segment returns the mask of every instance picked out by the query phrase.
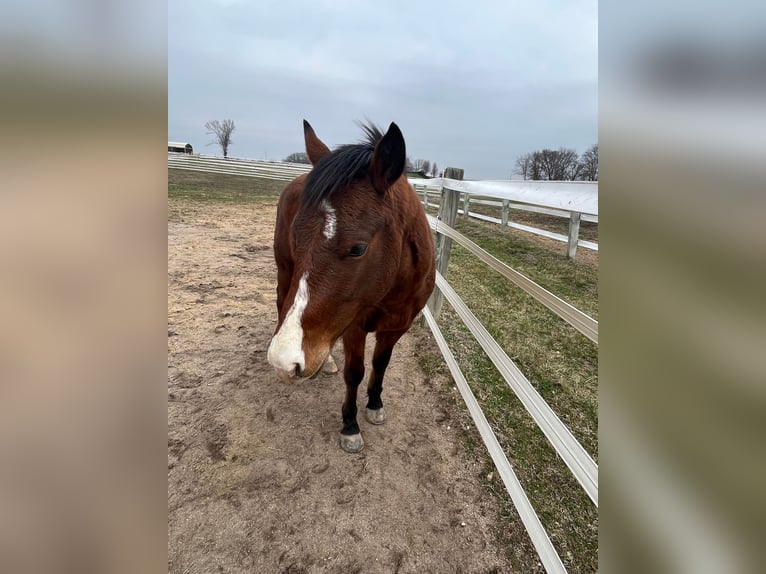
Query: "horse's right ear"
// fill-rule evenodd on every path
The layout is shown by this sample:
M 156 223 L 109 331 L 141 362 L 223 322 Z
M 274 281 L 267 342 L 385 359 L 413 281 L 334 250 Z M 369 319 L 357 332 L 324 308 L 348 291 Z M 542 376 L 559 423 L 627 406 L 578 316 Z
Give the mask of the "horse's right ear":
M 322 157 L 330 153 L 329 149 L 316 135 L 310 124 L 304 119 L 303 121 L 304 133 L 306 152 L 312 165 L 316 165 Z
M 369 170 L 369 174 L 374 187 L 379 193 L 384 194 L 393 183 L 402 176 L 405 168 L 406 155 L 405 142 L 402 134 L 398 126 L 392 122 L 387 132 L 375 147 Z

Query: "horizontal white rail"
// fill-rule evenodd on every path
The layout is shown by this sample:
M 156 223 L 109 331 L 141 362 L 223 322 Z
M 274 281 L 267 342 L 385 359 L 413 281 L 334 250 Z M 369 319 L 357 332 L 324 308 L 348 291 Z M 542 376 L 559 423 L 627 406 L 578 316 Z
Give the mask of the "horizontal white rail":
M 290 180 L 311 170 L 310 165 L 252 160 L 244 160 L 233 158 L 220 158 L 216 157 L 168 153 L 168 168 L 210 172 L 231 175 L 281 180 Z
M 524 204 L 507 200 L 508 207 L 512 209 L 537 213 L 569 219 L 571 212 L 567 211 Z M 441 195 L 440 188 L 427 188 L 421 184 L 413 183 L 414 179 L 410 181 L 418 194 L 426 194 L 430 197 L 438 198 Z M 481 199 L 479 195 L 478 198 L 471 198 L 470 203 L 473 204 L 485 205 L 499 208 L 503 207 L 504 201 Z M 598 223 L 598 215 L 582 214 L 582 221 L 594 223 Z M 433 201 L 429 198 L 429 204 Z
M 466 181 L 443 178 L 423 179 L 411 178 L 410 184 L 432 188 L 444 187 L 472 195 L 508 200 L 520 203 L 569 212 L 574 212 L 598 216 L 598 182 L 509 180 L 503 181 Z
M 594 461 L 519 369 L 443 277 L 437 271 L 436 284 L 455 311 L 468 328 L 547 438 L 557 453 L 568 467 L 596 506 L 598 506 L 598 467 Z
M 548 215 L 569 219 L 571 212 L 560 210 L 522 204 L 517 202 L 512 202 L 508 201 L 508 207 L 512 209 L 531 212 Z M 497 201 L 471 198 L 470 203 L 472 205 L 477 204 L 490 206 L 499 208 L 503 208 L 503 201 Z M 598 223 L 598 216 L 594 215 L 582 214 L 582 221 Z M 431 191 L 429 195 L 439 195 L 438 193 Z
M 504 452 L 470 388 L 430 311 L 427 307 L 423 309 L 424 317 L 446 362 L 451 374 L 500 476 L 540 558 L 543 565 L 548 573 L 566 573 L 566 569 L 539 519 Z
M 507 224 L 510 227 L 566 243 L 569 241 L 567 236 L 546 230 L 533 227 L 509 221 Z M 480 214 L 469 212 L 470 217 L 498 224 L 502 224 L 502 220 L 497 218 Z M 598 243 L 585 240 L 578 240 L 577 245 L 594 251 L 598 251 Z M 459 208 L 458 213 L 463 215 L 463 210 Z
M 507 226 L 519 230 L 549 238 L 558 241 L 568 243 L 568 238 L 564 235 L 533 227 L 508 221 Z M 499 219 L 472 212 L 468 212 L 470 217 L 486 221 L 500 225 L 503 222 Z M 598 251 L 598 243 L 585 240 L 578 240 L 577 245 L 591 250 Z M 440 204 L 438 203 L 428 202 L 429 208 L 439 209 Z M 459 208 L 458 213 L 463 215 L 463 210 Z
M 178 166 L 169 165 L 168 167 L 172 169 L 178 169 L 188 171 L 208 173 L 216 173 L 224 175 L 228 175 L 248 177 L 257 177 L 261 179 L 266 179 L 278 181 L 288 181 L 293 178 L 287 178 L 283 176 L 276 176 L 265 174 L 244 174 L 240 172 L 209 168 Z
M 430 208 L 440 208 L 440 203 L 431 200 L 430 196 L 441 198 L 441 187 L 435 187 L 430 183 L 422 183 L 426 181 L 430 182 L 436 180 L 409 179 L 410 184 L 414 187 L 417 193 L 423 196 L 422 203 Z M 569 243 L 569 236 L 542 229 L 509 221 L 505 224 L 509 227 L 565 243 Z M 509 208 L 521 210 L 548 215 L 552 215 L 569 219 L 572 212 L 563 210 L 523 204 L 507 200 Z M 502 219 L 469 211 L 468 215 L 473 218 L 502 225 Z M 471 199 L 470 203 L 502 208 L 504 202 L 482 199 Z M 576 245 L 598 252 L 598 243 L 585 240 L 578 240 Z M 598 223 L 598 215 L 581 214 L 582 221 Z M 459 209 L 458 213 L 463 214 L 465 210 Z M 567 183 L 565 182 L 552 182 L 556 183 Z
M 430 226 L 435 231 L 451 238 L 464 247 L 484 262 L 490 267 L 508 279 L 545 306 L 584 335 L 598 344 L 598 322 L 589 316 L 512 268 L 492 255 L 465 236 L 432 216 L 426 215 Z

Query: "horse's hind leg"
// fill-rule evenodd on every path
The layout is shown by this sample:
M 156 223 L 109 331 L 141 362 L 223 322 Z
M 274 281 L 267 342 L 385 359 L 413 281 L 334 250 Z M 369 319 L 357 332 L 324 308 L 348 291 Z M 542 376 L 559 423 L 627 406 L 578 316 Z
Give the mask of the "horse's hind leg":
M 357 408 L 356 404 L 358 387 L 364 376 L 364 356 L 366 333 L 361 328 L 351 326 L 343 335 L 344 351 L 345 356 L 344 377 L 346 385 L 346 393 L 342 408 L 343 427 L 341 432 L 340 443 L 341 447 L 344 451 L 353 453 L 362 451 L 364 444 L 357 421 Z
M 383 385 L 383 378 L 391 357 L 394 346 L 405 332 L 382 332 L 376 334 L 376 344 L 373 356 L 373 370 L 368 383 L 368 401 L 365 412 L 366 418 L 370 423 L 378 425 L 385 423 L 385 414 L 381 397 Z

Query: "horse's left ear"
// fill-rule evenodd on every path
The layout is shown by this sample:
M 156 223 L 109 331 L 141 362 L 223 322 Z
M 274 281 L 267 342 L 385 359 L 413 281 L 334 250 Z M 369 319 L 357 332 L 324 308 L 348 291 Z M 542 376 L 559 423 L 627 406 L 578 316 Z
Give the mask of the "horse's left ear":
M 316 165 L 322 157 L 330 153 L 329 149 L 316 135 L 310 124 L 304 118 L 303 122 L 306 153 L 312 165 Z
M 388 189 L 404 172 L 406 154 L 405 143 L 402 133 L 396 124 L 392 122 L 387 132 L 378 143 L 375 148 L 369 170 L 369 174 L 374 187 L 381 194 L 385 193 Z

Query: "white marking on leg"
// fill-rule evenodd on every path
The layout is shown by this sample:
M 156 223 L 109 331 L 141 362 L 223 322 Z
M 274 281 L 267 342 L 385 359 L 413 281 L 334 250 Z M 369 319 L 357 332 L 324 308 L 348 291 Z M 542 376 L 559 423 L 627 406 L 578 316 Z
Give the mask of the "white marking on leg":
M 304 273 L 299 280 L 299 285 L 292 305 L 278 331 L 272 339 L 268 348 L 267 357 L 269 363 L 277 369 L 288 372 L 292 371 L 296 363 L 301 369 L 305 368 L 305 358 L 302 346 L 303 335 L 302 322 L 302 316 L 308 303 L 309 295 L 307 281 L 308 273 Z
M 323 234 L 328 240 L 333 238 L 335 234 L 337 222 L 335 210 L 327 200 L 323 200 L 321 205 L 325 212 L 325 224 L 323 230 Z

